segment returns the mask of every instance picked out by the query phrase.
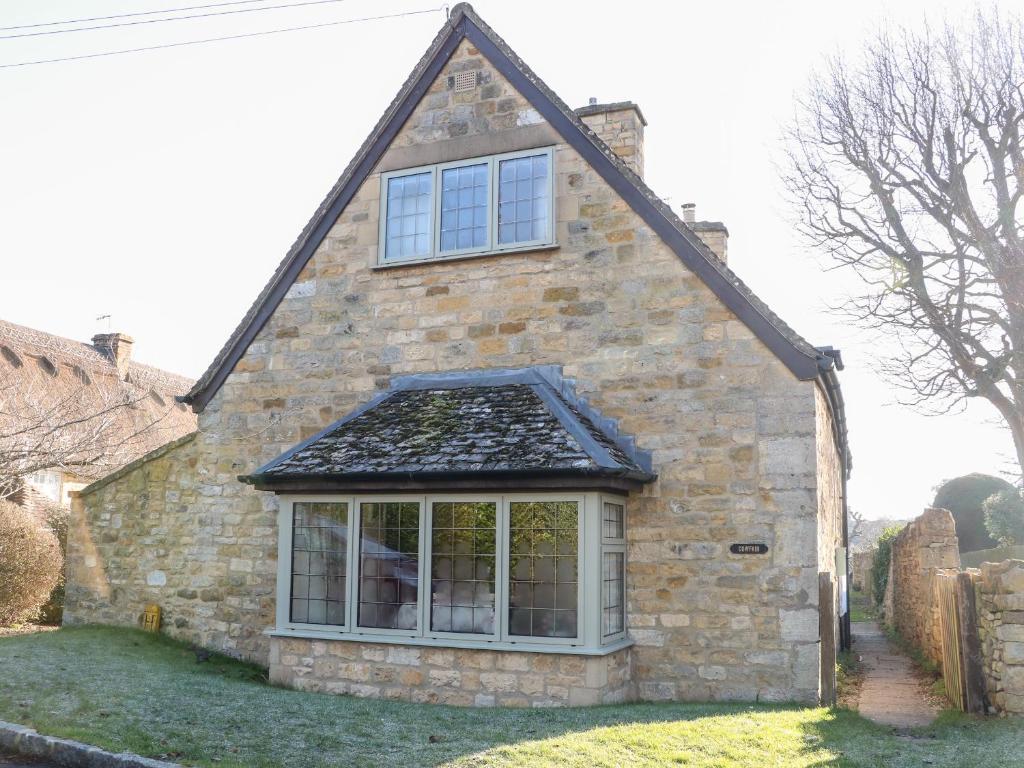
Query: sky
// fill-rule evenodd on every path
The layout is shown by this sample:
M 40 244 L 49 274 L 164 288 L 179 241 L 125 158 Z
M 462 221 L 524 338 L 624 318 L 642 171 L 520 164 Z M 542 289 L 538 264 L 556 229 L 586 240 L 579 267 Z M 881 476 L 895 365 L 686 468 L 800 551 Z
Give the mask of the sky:
M 445 17 L 434 0 L 341 0 L 295 8 L 14 39 L 6 36 L 65 28 L 0 29 L 0 65 L 431 9 L 428 13 L 155 51 L 0 69 L 0 318 L 83 341 L 107 329 L 132 335 L 136 359 L 196 378 L 204 371 L 430 43 Z M 779 179 L 783 127 L 794 115 L 794 99 L 831 54 L 854 52 L 882 22 L 916 24 L 967 15 L 974 4 L 947 0 L 752 2 L 476 0 L 478 12 L 570 106 L 633 99 L 646 116 L 646 181 L 672 205 L 696 202 L 698 219 L 722 220 L 730 230 L 729 265 L 781 316 L 813 344 L 840 347 L 847 369 L 841 373 L 855 467 L 849 488 L 851 505 L 869 518 L 911 518 L 927 506 L 939 481 L 970 472 L 1009 474 L 1014 467 L 1012 442 L 988 403 L 974 403 L 966 410 L 928 417 L 898 403 L 898 393 L 875 372 L 885 345 L 829 309 L 859 287 L 852 274 L 834 269 L 799 242 Z M 225 0 L 1 0 L 0 27 L 208 4 Z M 196 14 L 294 3 L 302 0 L 267 0 L 190 12 Z

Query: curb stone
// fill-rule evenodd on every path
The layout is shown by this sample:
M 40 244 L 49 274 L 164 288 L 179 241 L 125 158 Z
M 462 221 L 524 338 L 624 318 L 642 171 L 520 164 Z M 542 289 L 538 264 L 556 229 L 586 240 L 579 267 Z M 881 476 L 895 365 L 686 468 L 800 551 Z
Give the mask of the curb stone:
M 27 756 L 47 758 L 58 764 L 67 768 L 183 768 L 179 764 L 147 758 L 130 753 L 111 753 L 96 747 L 72 740 L 42 735 L 28 727 L 6 722 L 0 720 L 0 747 Z

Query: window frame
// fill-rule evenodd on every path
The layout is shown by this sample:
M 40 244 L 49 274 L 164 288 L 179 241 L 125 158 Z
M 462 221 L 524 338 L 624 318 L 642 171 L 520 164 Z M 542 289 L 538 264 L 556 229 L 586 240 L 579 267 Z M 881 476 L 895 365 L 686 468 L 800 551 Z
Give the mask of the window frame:
M 502 527 L 503 513 L 505 505 L 501 495 L 481 495 L 449 494 L 426 496 L 427 534 L 425 542 L 424 559 L 427 564 L 427 573 L 430 580 L 428 597 L 421 602 L 423 637 L 435 639 L 475 639 L 486 642 L 501 641 L 504 621 L 502 607 L 507 589 L 507 584 L 504 575 L 508 567 L 502 555 Z M 431 566 L 433 551 L 432 543 L 433 503 L 492 502 L 496 504 L 495 573 L 495 631 L 489 634 L 436 631 L 431 629 L 429 623 L 433 605 Z
M 380 181 L 380 210 L 378 248 L 378 263 L 383 264 L 396 264 L 427 260 L 436 252 L 435 236 L 437 236 L 434 213 L 437 206 L 437 175 L 434 164 L 381 173 Z M 428 215 L 428 220 L 431 230 L 429 234 L 431 245 L 431 256 L 417 256 L 410 259 L 394 258 L 388 259 L 386 255 L 388 188 L 389 181 L 394 178 L 416 175 L 430 172 L 431 204 L 432 208 Z
M 626 497 L 595 492 L 538 493 L 502 492 L 437 494 L 291 494 L 279 496 L 278 527 L 278 561 L 276 626 L 267 630 L 270 635 L 446 647 L 603 655 L 631 645 L 624 619 L 624 631 L 612 636 L 602 637 L 604 589 L 601 567 L 606 546 L 625 549 L 625 539 L 607 543 L 603 538 L 603 507 L 605 499 L 626 506 Z M 578 505 L 577 592 L 577 637 L 571 638 L 510 635 L 508 630 L 510 541 L 509 530 L 511 503 L 520 501 L 533 502 L 568 501 Z M 433 504 L 448 502 L 496 502 L 495 632 L 488 635 L 430 630 L 430 613 L 433 602 L 431 567 Z M 363 503 L 412 502 L 419 504 L 419 581 L 416 631 L 358 626 L 358 611 L 360 568 L 359 556 Z M 297 502 L 348 503 L 348 525 L 345 623 L 341 625 L 290 622 L 293 506 Z
M 602 643 L 609 643 L 625 638 L 628 633 L 627 587 L 628 581 L 628 558 L 626 542 L 628 527 L 627 517 L 628 509 L 625 498 L 603 494 L 599 495 L 599 522 L 601 527 L 599 567 L 600 569 L 599 636 Z M 603 624 L 603 614 L 607 589 L 603 576 L 603 567 L 604 555 L 610 553 L 621 553 L 623 562 L 622 631 L 605 635 Z M 616 504 L 622 506 L 622 537 L 604 537 L 604 507 L 606 503 Z
M 354 552 L 353 521 L 354 509 L 351 497 L 328 497 L 313 495 L 298 495 L 289 497 L 288 503 L 279 504 L 278 521 L 278 573 L 276 593 L 277 601 L 275 614 L 278 627 L 285 626 L 317 632 L 348 632 L 351 628 L 353 584 L 351 583 L 352 559 Z M 347 523 L 346 560 L 345 619 L 344 624 L 320 624 L 291 621 L 294 503 L 316 503 L 344 503 L 348 505 Z
M 537 249 L 554 245 L 556 240 L 556 221 L 554 145 L 530 149 L 469 158 L 384 172 L 380 173 L 377 266 L 393 266 Z M 497 176 L 501 161 L 545 155 L 548 163 L 548 196 L 547 229 L 545 236 L 539 239 L 506 244 L 498 244 L 498 226 L 499 186 Z M 471 166 L 485 164 L 488 168 L 487 242 L 483 246 L 441 251 L 442 178 L 444 170 Z M 387 258 L 387 235 L 388 186 L 391 179 L 425 173 L 432 173 L 432 205 L 430 242 L 431 250 L 429 255 L 410 258 Z
M 362 635 L 386 635 L 394 637 L 418 637 L 422 631 L 422 594 L 424 574 L 424 560 L 422 554 L 424 550 L 424 497 L 415 495 L 381 494 L 353 497 L 356 522 L 355 559 L 349 567 L 350 594 L 352 602 L 347 607 L 347 620 L 352 632 Z M 364 627 L 359 624 L 358 619 L 361 570 L 359 539 L 361 539 L 362 505 L 376 503 L 417 503 L 419 508 L 418 513 L 418 566 L 417 570 L 418 582 L 416 612 L 418 629 L 408 630 L 378 627 Z

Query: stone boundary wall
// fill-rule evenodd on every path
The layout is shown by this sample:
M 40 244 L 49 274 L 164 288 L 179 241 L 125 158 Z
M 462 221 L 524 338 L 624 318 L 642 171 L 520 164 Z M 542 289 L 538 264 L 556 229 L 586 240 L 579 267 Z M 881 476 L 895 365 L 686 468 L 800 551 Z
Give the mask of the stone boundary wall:
M 978 626 L 981 643 L 983 673 L 990 706 L 1000 713 L 1024 715 L 1024 560 L 1008 560 L 998 563 L 983 563 L 979 570 L 970 569 L 975 588 Z
M 889 587 L 892 591 L 891 605 L 885 612 L 886 619 L 905 640 L 922 650 L 926 657 L 940 665 L 943 660 L 938 606 L 932 578 L 938 569 L 960 569 L 959 552 L 954 520 L 949 510 L 930 508 L 908 524 L 893 541 Z
M 636 697 L 631 673 L 632 651 L 628 648 L 603 656 L 407 646 L 396 644 L 272 637 L 270 649 L 270 682 L 301 690 L 348 694 L 356 696 L 464 706 L 515 706 L 519 707 L 580 706 L 626 702 Z
M 886 620 L 903 638 L 918 648 L 932 661 L 942 665 L 942 643 L 936 585 L 936 575 L 961 571 L 954 521 L 949 511 L 940 509 L 928 509 L 910 524 L 893 540 L 892 559 L 883 609 Z M 990 710 L 1001 714 L 1024 715 L 1024 560 L 1005 560 L 999 563 L 983 563 L 980 569 L 966 569 L 973 581 L 983 678 Z

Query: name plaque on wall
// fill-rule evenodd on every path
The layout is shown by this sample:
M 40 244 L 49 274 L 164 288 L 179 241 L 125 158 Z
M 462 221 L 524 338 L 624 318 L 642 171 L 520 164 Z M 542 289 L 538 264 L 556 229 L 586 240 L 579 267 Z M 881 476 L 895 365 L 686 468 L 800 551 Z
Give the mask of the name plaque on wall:
M 747 555 L 757 554 L 758 555 L 768 553 L 768 545 L 764 543 L 735 543 L 730 546 L 730 551 L 732 554 Z

